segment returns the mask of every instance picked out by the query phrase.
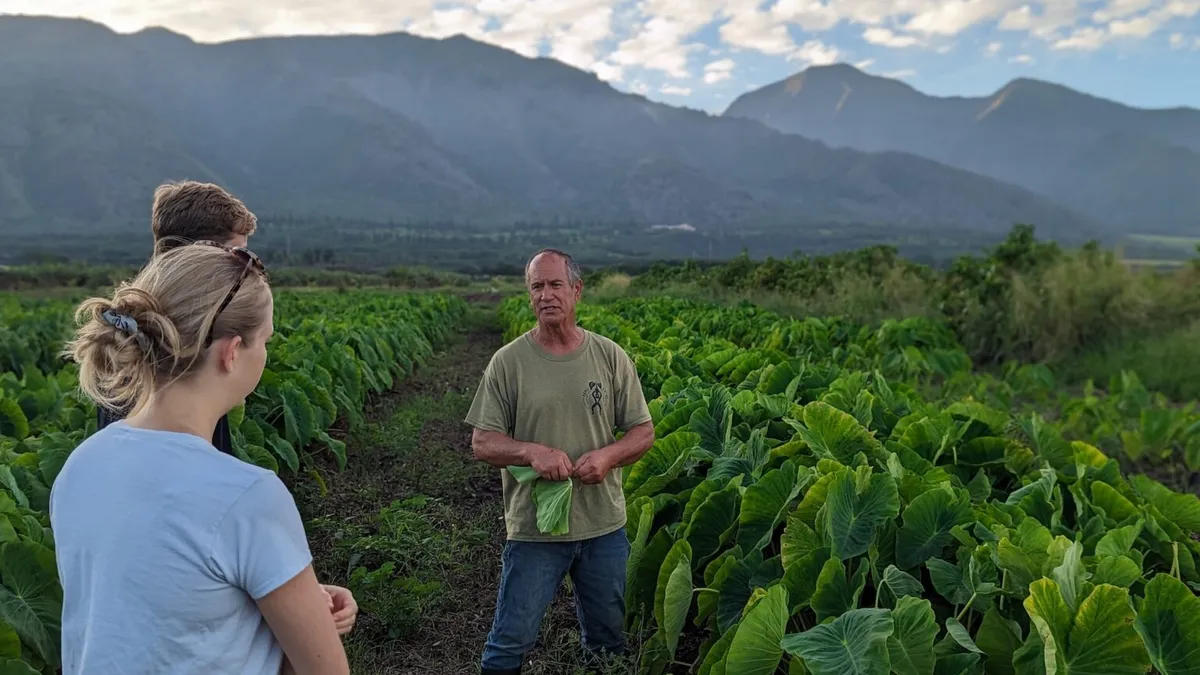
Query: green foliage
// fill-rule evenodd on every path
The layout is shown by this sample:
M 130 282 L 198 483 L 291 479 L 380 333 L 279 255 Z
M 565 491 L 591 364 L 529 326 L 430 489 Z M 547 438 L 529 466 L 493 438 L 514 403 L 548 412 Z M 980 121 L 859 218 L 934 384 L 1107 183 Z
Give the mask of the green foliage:
M 240 459 L 279 471 L 299 472 L 311 466 L 317 453 L 330 452 L 341 469 L 348 462 L 345 443 L 331 435 L 331 429 L 343 420 L 350 428 L 360 423 L 367 397 L 387 391 L 433 354 L 433 345 L 443 340 L 467 307 L 458 297 L 429 294 L 398 295 L 385 293 L 282 293 L 276 293 L 276 334 L 268 348 L 268 359 L 260 384 L 246 402 L 229 414 L 235 449 Z M 48 516 L 50 489 L 68 455 L 96 429 L 95 407 L 78 392 L 76 367 L 57 360 L 61 345 L 70 334 L 72 305 L 63 301 L 31 301 L 0 296 L 0 452 L 0 659 L 9 659 L 13 673 L 24 667 L 48 673 L 59 667 L 61 595 Z M 354 583 L 394 583 L 391 573 L 362 571 Z
M 580 306 L 580 324 L 620 342 L 637 364 L 656 428 L 656 442 L 624 475 L 631 545 L 626 596 L 629 626 L 651 636 L 639 667 L 646 673 L 662 673 L 671 663 L 694 662 L 696 672 L 886 673 L 1142 673 L 1159 662 L 1186 673 L 1200 630 L 1182 616 L 1191 605 L 1181 593 L 1200 589 L 1200 498 L 1174 491 L 1147 476 L 1123 474 L 1120 462 L 1089 441 L 1122 437 L 1103 422 L 1122 428 L 1153 406 L 1153 397 L 1130 381 L 1099 405 L 1092 401 L 1048 423 L 1030 402 L 1060 404 L 1054 381 L 1017 368 L 1004 379 L 974 373 L 962 347 L 938 324 L 919 320 L 887 321 L 874 330 L 837 319 L 785 319 L 751 307 L 721 308 L 675 299 L 657 298 Z M 1158 452 L 1196 431 L 1177 422 L 1142 421 L 1139 436 Z M 501 308 L 509 337 L 529 328 L 534 320 L 523 298 L 512 298 Z
M 895 248 L 876 246 L 824 256 L 798 256 L 784 260 L 772 258 L 757 262 L 744 255 L 706 269 L 691 260 L 677 265 L 658 264 L 631 281 L 630 293 L 664 292 L 730 299 L 744 298 L 799 316 L 840 316 L 871 324 L 890 318 L 917 316 L 944 320 L 973 361 L 982 365 L 1032 361 L 1056 363 L 1071 362 L 1098 351 L 1121 349 L 1127 353 L 1141 340 L 1161 338 L 1162 334 L 1189 326 L 1200 313 L 1200 289 L 1195 264 L 1172 271 L 1140 270 L 1092 243 L 1070 252 L 1051 242 L 1039 242 L 1031 226 L 1017 225 L 1003 241 L 982 255 L 962 255 L 941 271 L 900 258 Z M 1138 367 L 1187 362 L 1183 353 L 1172 359 L 1161 349 L 1137 359 Z M 1103 371 L 1103 363 L 1096 363 L 1089 372 Z

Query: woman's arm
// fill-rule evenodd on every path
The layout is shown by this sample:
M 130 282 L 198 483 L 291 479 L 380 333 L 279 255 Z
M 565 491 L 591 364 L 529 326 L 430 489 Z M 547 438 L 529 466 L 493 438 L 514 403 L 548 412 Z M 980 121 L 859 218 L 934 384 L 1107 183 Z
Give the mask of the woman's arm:
M 286 675 L 349 675 L 349 667 L 346 655 L 329 609 L 328 597 L 320 586 L 310 564 L 293 578 L 258 601 L 259 608 L 284 652 L 285 658 L 282 673 Z

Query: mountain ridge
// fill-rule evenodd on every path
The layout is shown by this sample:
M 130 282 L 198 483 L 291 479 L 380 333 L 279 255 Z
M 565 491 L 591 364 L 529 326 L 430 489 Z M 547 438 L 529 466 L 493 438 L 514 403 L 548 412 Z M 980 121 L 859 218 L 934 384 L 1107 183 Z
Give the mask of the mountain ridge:
M 1200 182 L 1200 110 L 1187 107 L 1139 108 L 1078 91 L 1065 85 L 1032 78 L 1016 78 L 987 96 L 933 96 L 893 79 L 868 74 L 846 64 L 812 68 L 738 97 L 722 115 L 760 121 L 778 130 L 865 152 L 896 151 L 910 153 L 1026 188 L 1115 228 L 1185 234 L 1200 231 L 1200 193 L 1193 187 Z
M 0 220 L 61 222 L 144 217 L 150 190 L 161 180 L 191 177 L 227 184 L 258 211 L 348 217 L 383 222 L 437 218 L 496 224 L 522 219 L 575 218 L 651 224 L 678 221 L 710 229 L 725 227 L 793 228 L 842 223 L 876 223 L 921 229 L 946 226 L 1002 235 L 1016 222 L 1034 222 L 1050 236 L 1077 238 L 1101 233 L 1090 220 L 1027 190 L 914 155 L 861 153 L 773 130 L 768 125 L 659 103 L 615 89 L 592 74 L 546 57 L 532 58 L 459 36 L 440 40 L 395 32 L 377 36 L 307 36 L 252 38 L 204 44 L 165 29 L 119 34 L 95 23 L 76 31 L 71 20 L 37 20 L 19 25 L 0 16 L 0 81 L 13 104 L 0 112 L 0 146 L 15 149 L 7 166 L 0 162 Z

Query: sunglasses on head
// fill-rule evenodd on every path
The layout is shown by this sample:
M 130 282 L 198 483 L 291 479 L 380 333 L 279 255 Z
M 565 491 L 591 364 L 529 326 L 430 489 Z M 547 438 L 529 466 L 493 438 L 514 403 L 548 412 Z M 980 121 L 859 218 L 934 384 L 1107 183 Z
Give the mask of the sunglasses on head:
M 230 303 L 240 289 L 252 268 L 266 281 L 267 275 L 265 266 L 259 257 L 252 251 L 247 248 L 239 246 L 235 247 L 215 241 L 205 240 L 193 241 L 193 245 L 202 245 L 220 248 L 227 251 L 244 264 L 237 281 L 227 294 L 214 315 L 213 324 L 215 326 L 216 319 Z M 205 347 L 211 346 L 213 338 L 211 326 L 209 333 L 205 340 Z

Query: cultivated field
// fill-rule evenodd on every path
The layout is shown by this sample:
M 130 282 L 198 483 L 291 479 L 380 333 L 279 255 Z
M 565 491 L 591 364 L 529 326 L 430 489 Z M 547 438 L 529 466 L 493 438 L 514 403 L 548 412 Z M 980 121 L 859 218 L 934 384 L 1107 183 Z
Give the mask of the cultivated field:
M 637 278 L 617 284 L 625 297 L 580 305 L 580 324 L 619 342 L 634 357 L 653 415 L 658 439 L 644 459 L 624 472 L 632 550 L 626 599 L 634 659 L 609 666 L 607 673 L 954 675 L 962 673 L 1193 673 L 1200 669 L 1200 498 L 1200 416 L 1193 401 L 1154 392 L 1130 369 L 1094 385 L 1059 382 L 1055 368 L 1011 358 L 989 364 L 983 351 L 1028 348 L 1024 343 L 963 345 L 978 327 L 937 316 L 883 317 L 786 316 L 746 303 L 728 306 L 637 291 Z M 472 459 L 463 417 L 483 367 L 495 349 L 533 324 L 525 297 L 360 290 L 277 291 L 277 332 L 261 386 L 233 417 L 239 454 L 284 475 L 302 511 L 322 580 L 350 586 L 361 604 L 362 617 L 347 642 L 355 673 L 474 673 L 494 602 L 503 532 L 498 472 Z M 93 408 L 74 391 L 74 370 L 56 356 L 71 328 L 70 301 L 0 295 L 0 673 L 55 673 L 61 602 L 46 511 L 49 488 L 68 453 L 95 428 Z M 557 597 L 527 671 L 536 675 L 574 674 L 578 637 L 568 586 Z

